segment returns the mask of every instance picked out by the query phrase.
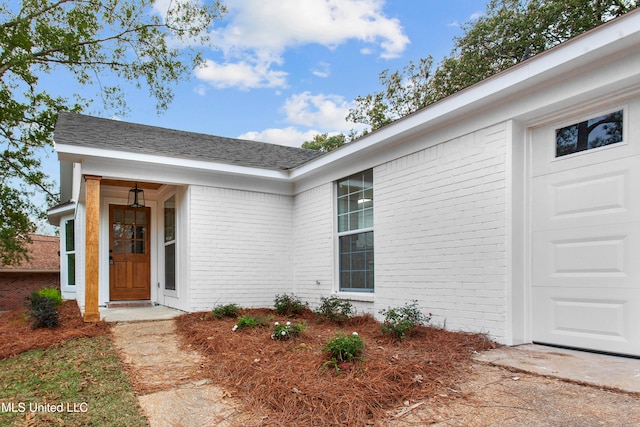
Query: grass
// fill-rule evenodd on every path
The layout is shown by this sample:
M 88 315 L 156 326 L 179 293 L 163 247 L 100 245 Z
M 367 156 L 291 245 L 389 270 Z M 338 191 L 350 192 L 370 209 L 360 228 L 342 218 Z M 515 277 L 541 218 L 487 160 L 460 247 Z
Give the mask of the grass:
M 28 351 L 0 362 L 0 425 L 5 426 L 35 425 L 40 426 L 124 426 L 146 426 L 146 418 L 142 415 L 130 382 L 108 336 L 90 338 L 72 339 L 53 347 Z

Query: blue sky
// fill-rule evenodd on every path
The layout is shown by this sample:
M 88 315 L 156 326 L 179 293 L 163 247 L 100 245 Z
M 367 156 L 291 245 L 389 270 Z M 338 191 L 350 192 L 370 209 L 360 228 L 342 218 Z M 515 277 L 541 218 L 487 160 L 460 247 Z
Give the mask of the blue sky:
M 393 71 L 430 54 L 437 63 L 452 50 L 454 36 L 462 35 L 461 24 L 476 18 L 485 11 L 485 0 L 263 0 L 227 0 L 228 15 L 215 23 L 212 38 L 216 49 L 204 48 L 206 67 L 194 71 L 190 79 L 175 86 L 175 100 L 161 116 L 156 113 L 155 104 L 145 91 L 128 90 L 129 114 L 118 119 L 144 124 L 236 138 L 251 139 L 297 147 L 317 133 L 347 132 L 358 127 L 343 120 L 356 97 L 380 90 L 378 75 L 384 68 Z M 78 89 L 54 73 L 45 80 L 57 85 L 57 90 L 67 97 Z M 54 179 L 58 176 L 55 155 L 50 155 L 44 163 L 45 169 Z M 97 104 L 86 113 L 97 116 L 112 117 Z M 160 7 L 170 0 L 157 0 Z

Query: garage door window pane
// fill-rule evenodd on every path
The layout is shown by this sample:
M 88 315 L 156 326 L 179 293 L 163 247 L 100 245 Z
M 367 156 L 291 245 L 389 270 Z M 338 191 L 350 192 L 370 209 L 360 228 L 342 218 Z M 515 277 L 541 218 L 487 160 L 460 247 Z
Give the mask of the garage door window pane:
M 614 144 L 622 141 L 623 129 L 623 110 L 599 116 L 591 119 L 555 130 L 556 144 L 556 157 L 559 157 L 612 144 Z

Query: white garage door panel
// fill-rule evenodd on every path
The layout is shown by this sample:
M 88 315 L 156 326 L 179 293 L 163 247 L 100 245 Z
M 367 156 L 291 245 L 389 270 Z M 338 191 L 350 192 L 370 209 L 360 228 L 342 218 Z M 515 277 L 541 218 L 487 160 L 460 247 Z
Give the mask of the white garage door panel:
M 533 231 L 540 230 L 584 226 L 590 226 L 635 221 L 640 217 L 640 198 L 635 196 L 640 193 L 640 156 L 622 159 L 547 175 L 533 179 L 532 186 L 533 198 Z
M 636 254 L 640 254 L 640 223 L 625 223 L 595 227 L 533 232 L 533 253 L 532 257 L 533 287 L 543 286 L 572 287 L 598 287 L 603 289 L 618 288 L 627 288 L 640 289 L 638 281 L 640 274 L 640 261 L 635 258 Z
M 578 297 L 572 288 L 551 288 L 539 287 L 534 292 L 534 335 L 537 342 L 616 353 L 634 355 L 640 354 L 640 328 L 634 326 L 640 323 L 640 290 L 615 290 L 604 293 L 597 288 L 583 289 Z
M 532 134 L 531 217 L 531 277 L 533 341 L 543 343 L 640 356 L 640 128 L 635 124 L 640 113 L 640 103 L 636 99 L 623 111 L 624 141 L 555 158 L 555 130 L 601 116 L 599 112 L 564 123 L 534 130 Z

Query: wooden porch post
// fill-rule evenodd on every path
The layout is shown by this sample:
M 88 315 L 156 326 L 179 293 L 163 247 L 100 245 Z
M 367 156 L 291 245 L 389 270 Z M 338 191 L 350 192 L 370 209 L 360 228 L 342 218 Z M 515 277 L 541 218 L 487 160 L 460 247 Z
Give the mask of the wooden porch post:
M 86 230 L 85 263 L 85 303 L 84 322 L 100 322 L 100 316 L 98 308 L 99 295 L 98 293 L 99 275 L 99 252 L 100 196 L 100 183 L 101 177 L 95 176 L 85 175 L 86 191 Z

